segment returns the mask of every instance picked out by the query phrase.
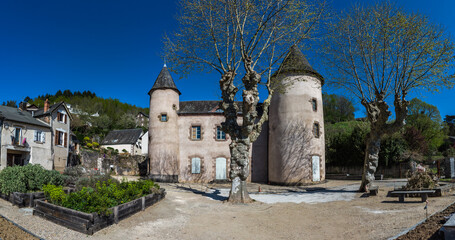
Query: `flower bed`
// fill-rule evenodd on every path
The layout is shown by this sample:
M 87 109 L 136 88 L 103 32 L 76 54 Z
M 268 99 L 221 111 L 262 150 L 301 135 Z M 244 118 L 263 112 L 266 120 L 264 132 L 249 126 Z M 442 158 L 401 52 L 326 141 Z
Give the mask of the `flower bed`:
M 42 200 L 35 200 L 35 207 L 33 214 L 44 218 L 58 224 L 77 231 L 80 232 L 91 235 L 95 232 L 126 218 L 154 204 L 164 198 L 166 193 L 164 189 L 159 189 L 157 193 L 153 193 L 134 200 L 108 209 L 109 214 L 101 213 L 86 213 L 55 205 Z

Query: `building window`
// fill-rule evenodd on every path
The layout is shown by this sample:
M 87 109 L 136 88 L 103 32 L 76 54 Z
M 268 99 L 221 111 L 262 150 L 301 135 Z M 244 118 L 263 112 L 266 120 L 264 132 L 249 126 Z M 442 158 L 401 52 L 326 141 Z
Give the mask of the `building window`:
M 59 112 L 57 114 L 57 120 L 62 123 L 66 123 L 67 121 L 67 115 L 63 113 Z
M 313 126 L 313 134 L 315 138 L 319 138 L 320 136 L 320 128 L 319 123 L 315 122 Z
M 191 131 L 191 139 L 194 140 L 201 140 L 201 126 L 192 126 Z
M 22 132 L 20 127 L 15 127 L 15 132 L 12 143 L 14 144 L 12 145 L 20 145 L 22 138 Z
M 216 140 L 226 140 L 226 134 L 222 131 L 221 126 L 217 126 L 216 129 Z
M 35 130 L 34 139 L 35 143 L 36 142 L 44 143 L 45 141 L 45 133 L 39 130 Z
M 160 119 L 161 122 L 167 122 L 168 121 L 167 114 L 161 114 Z
M 315 113 L 317 110 L 317 101 L 314 97 L 311 101 L 312 105 L 312 108 Z
M 201 170 L 201 159 L 196 157 L 194 158 L 192 158 L 191 163 L 191 173 L 194 174 L 200 174 Z
M 67 145 L 67 133 L 64 133 L 66 132 L 56 130 L 55 137 L 55 145 L 62 146 L 66 147 Z

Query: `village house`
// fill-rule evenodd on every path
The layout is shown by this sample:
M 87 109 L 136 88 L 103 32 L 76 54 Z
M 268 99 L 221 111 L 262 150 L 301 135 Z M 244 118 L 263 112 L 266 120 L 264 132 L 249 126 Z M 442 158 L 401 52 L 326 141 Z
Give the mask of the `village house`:
M 123 153 L 128 153 L 132 155 L 142 155 L 142 137 L 144 134 L 141 128 L 138 129 L 133 129 L 115 130 L 108 133 L 101 143 L 101 147 L 107 149 L 111 148 L 118 151 L 120 153 L 125 152 Z
M 31 113 L 19 108 L 0 106 L 0 170 L 8 166 L 25 165 L 29 163 L 34 164 L 39 164 L 46 169 L 53 169 L 53 161 L 51 147 L 52 137 L 52 133 L 50 125 L 39 119 L 34 118 Z
M 248 181 L 281 184 L 299 184 L 311 182 L 319 182 L 325 180 L 325 163 L 324 126 L 322 106 L 322 93 L 323 77 L 312 68 L 300 50 L 293 46 L 274 76 L 275 81 L 289 86 L 286 92 L 278 93 L 273 96 L 269 111 L 269 121 L 264 124 L 260 137 L 253 143 L 251 153 L 251 173 Z M 180 92 L 165 65 L 162 69 L 149 93 L 150 99 L 148 152 L 149 160 L 149 174 L 151 178 L 160 181 L 185 182 L 201 182 L 222 181 L 228 179 L 229 173 L 230 151 L 229 152 L 230 137 L 221 130 L 221 124 L 224 120 L 223 112 L 218 108 L 220 101 L 179 101 Z M 242 117 L 240 112 L 237 120 L 241 122 Z
M 68 164 L 69 157 L 71 153 L 70 147 L 71 145 L 71 130 L 70 125 L 73 118 L 65 103 L 63 102 L 58 103 L 50 105 L 47 99 L 44 104 L 44 108 L 41 108 L 35 111 L 31 111 L 32 115 L 36 118 L 47 123 L 50 127 L 52 131 L 51 134 L 51 147 L 53 163 L 53 169 L 58 171 L 63 172 L 65 168 Z

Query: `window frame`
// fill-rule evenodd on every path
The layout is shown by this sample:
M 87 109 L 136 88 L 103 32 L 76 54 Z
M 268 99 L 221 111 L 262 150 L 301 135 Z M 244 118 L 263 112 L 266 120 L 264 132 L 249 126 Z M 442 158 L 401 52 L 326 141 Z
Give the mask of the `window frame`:
M 190 139 L 193 141 L 201 141 L 202 139 L 202 126 L 200 125 L 192 125 L 190 128 Z M 194 129 L 196 129 L 196 132 L 194 132 Z
M 45 143 L 45 132 L 41 130 L 35 130 L 34 137 L 34 142 L 41 143 Z
M 310 101 L 311 103 L 313 112 L 317 112 L 318 111 L 318 107 L 317 100 L 316 98 L 312 98 Z
M 218 141 L 225 141 L 227 140 L 226 133 L 223 131 L 222 130 L 220 125 L 217 125 L 215 128 L 215 140 Z M 221 134 L 222 138 L 219 138 L 219 133 Z
M 163 122 L 168 122 L 168 118 L 167 113 L 163 113 L 161 114 L 160 115 L 160 121 Z M 164 116 L 164 121 L 163 119 Z
M 320 132 L 320 126 L 319 122 L 314 122 L 313 125 L 313 131 L 312 131 L 315 138 L 320 138 L 321 133 Z

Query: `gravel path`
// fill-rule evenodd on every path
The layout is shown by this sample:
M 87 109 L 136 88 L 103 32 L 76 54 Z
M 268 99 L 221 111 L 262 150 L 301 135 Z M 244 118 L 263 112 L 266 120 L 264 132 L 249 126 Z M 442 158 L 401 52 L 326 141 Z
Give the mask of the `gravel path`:
M 360 182 L 346 181 L 329 181 L 328 183 L 309 187 L 283 187 L 251 184 L 252 197 L 257 198 L 256 203 L 245 205 L 231 205 L 223 202 L 229 185 L 191 185 L 162 184 L 167 192 L 166 198 L 155 205 L 96 233 L 92 237 L 65 228 L 41 218 L 31 215 L 31 209 L 20 209 L 3 200 L 0 200 L 0 214 L 17 223 L 38 236 L 47 240 L 60 239 L 68 240 L 89 239 L 121 240 L 128 239 L 386 239 L 399 233 L 422 220 L 425 215 L 420 199 L 406 199 L 406 203 L 399 203 L 397 198 L 386 197 L 387 191 L 394 187 L 381 186 L 378 196 L 372 197 L 362 197 L 361 193 L 354 192 Z M 441 198 L 429 198 L 429 214 L 441 210 L 455 201 L 455 196 L 451 194 Z M 253 192 L 261 186 L 262 193 Z

